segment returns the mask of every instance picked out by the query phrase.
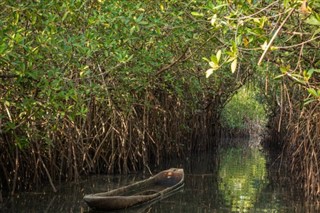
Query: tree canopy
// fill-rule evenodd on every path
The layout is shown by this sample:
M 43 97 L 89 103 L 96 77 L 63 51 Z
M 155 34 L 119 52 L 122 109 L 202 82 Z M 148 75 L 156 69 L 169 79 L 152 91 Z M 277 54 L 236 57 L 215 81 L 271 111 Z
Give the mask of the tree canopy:
M 265 96 L 273 114 L 270 118 L 270 125 L 275 132 L 281 132 L 281 139 L 284 152 L 294 180 L 300 182 L 307 195 L 319 195 L 320 188 L 319 179 L 320 141 L 319 127 L 320 86 L 320 54 L 319 50 L 320 44 L 320 32 L 319 28 L 320 22 L 320 3 L 316 1 L 253 1 L 245 0 L 232 2 L 224 1 L 218 1 L 214 3 L 209 3 L 204 7 L 202 12 L 198 10 L 197 15 L 207 18 L 210 22 L 214 34 L 221 42 L 215 49 L 214 54 L 207 60 L 210 68 L 206 72 L 207 77 L 211 77 L 218 70 L 228 70 L 232 72 L 253 71 L 251 80 L 265 90 Z
M 282 134 L 282 146 L 286 147 L 289 165 L 294 168 L 295 176 L 310 195 L 319 194 L 319 146 L 320 63 L 319 50 L 320 3 L 316 0 L 310 1 L 303 0 L 265 1 L 244 0 L 232 1 L 225 0 L 213 1 L 196 0 L 184 1 L 171 0 L 165 1 L 88 1 L 74 0 L 62 2 L 52 1 L 5 1 L 0 2 L 1 11 L 0 18 L 0 125 L 1 135 L 0 148 L 4 151 L 0 158 L 1 182 L 13 192 L 20 186 L 46 179 L 52 182 L 53 178 L 77 179 L 79 175 L 91 172 L 126 172 L 143 168 L 147 169 L 151 163 L 158 164 L 167 154 L 182 156 L 185 150 L 190 151 L 200 146 L 190 138 L 211 133 L 216 134 L 221 126 L 221 112 L 234 94 L 245 84 L 251 84 L 258 88 L 269 110 L 270 124 L 274 131 Z

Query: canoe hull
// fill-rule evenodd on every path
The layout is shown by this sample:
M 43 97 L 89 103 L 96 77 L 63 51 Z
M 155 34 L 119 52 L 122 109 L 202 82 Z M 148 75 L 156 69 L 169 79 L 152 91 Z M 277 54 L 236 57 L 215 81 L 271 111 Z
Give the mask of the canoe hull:
M 84 198 L 90 208 L 97 210 L 115 210 L 128 208 L 137 205 L 153 200 L 160 196 L 161 195 L 154 194 L 156 195 L 148 196 L 123 196 L 103 197 L 91 196 L 87 196 Z
M 181 188 L 184 183 L 184 173 L 183 169 L 172 168 L 172 169 L 165 170 L 150 178 L 145 180 L 140 181 L 130 185 L 106 192 L 94 194 L 85 195 L 84 200 L 92 210 L 101 210 L 106 211 L 124 209 L 140 205 L 154 201 L 168 196 L 174 191 Z

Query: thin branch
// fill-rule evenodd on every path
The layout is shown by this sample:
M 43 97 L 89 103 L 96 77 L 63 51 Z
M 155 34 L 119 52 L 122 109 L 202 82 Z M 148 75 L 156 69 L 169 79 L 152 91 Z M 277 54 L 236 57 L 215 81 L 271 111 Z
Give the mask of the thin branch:
M 250 18 L 255 16 L 271 7 L 275 4 L 276 4 L 280 1 L 276 1 L 272 3 L 258 11 L 257 12 L 250 15 L 236 18 L 231 18 L 225 17 L 226 19 L 231 20 L 241 20 Z
M 47 168 L 41 157 L 42 156 L 39 156 L 39 160 L 40 160 L 46 173 L 49 180 L 49 182 L 54 192 L 57 192 L 57 190 L 55 186 L 51 177 L 50 173 Z
M 260 58 L 258 62 L 258 66 L 260 66 L 262 61 L 266 54 L 268 50 L 277 36 L 283 26 L 291 15 L 293 13 L 294 9 L 293 7 L 289 12 L 289 14 L 287 16 L 276 31 L 275 33 L 268 44 Z
M 304 45 L 305 44 L 315 40 L 320 39 L 320 36 L 316 36 L 318 37 L 315 37 L 306 41 L 296 44 L 288 46 L 276 47 L 278 49 L 288 49 Z
M 183 53 L 175 60 L 171 63 L 159 69 L 155 75 L 157 76 L 164 72 L 165 71 L 169 69 L 175 65 L 181 60 L 183 59 L 183 56 L 184 58 L 186 54 L 189 49 L 189 47 L 187 47 Z

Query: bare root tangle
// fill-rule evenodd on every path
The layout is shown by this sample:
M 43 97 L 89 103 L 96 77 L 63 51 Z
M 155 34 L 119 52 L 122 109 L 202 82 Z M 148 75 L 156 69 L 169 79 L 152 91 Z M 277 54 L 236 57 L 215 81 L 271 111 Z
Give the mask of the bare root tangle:
M 320 102 L 316 100 L 301 108 L 301 102 L 308 94 L 305 92 L 303 87 L 297 86 L 289 90 L 286 85 L 290 84 L 282 84 L 281 97 L 278 102 L 277 112 L 275 112 L 275 117 L 269 121 L 269 126 L 274 129 L 271 133 L 274 137 L 270 143 L 270 147 L 279 149 L 281 153 L 277 160 L 281 174 L 286 182 L 289 180 L 293 184 L 300 187 L 304 192 L 306 197 L 314 200 L 319 198 L 320 194 L 320 112 Z
M 319 186 L 320 178 L 320 166 L 319 168 L 320 158 L 319 154 L 320 152 L 320 134 L 319 128 L 320 124 L 320 120 L 319 103 L 314 103 L 306 108 L 304 108 L 300 115 L 299 119 L 299 123 L 294 127 L 292 136 L 290 138 L 292 145 L 292 152 L 293 157 L 292 164 L 292 170 L 297 170 L 297 177 L 302 180 L 302 186 L 305 188 L 306 196 L 310 196 L 314 195 L 319 196 L 320 194 L 320 184 Z M 300 160 L 295 160 L 296 157 Z
M 191 151 L 199 145 L 197 141 L 190 143 L 196 135 L 210 132 L 218 116 L 215 107 L 220 109 L 228 97 L 236 90 L 233 86 L 235 82 L 242 82 L 243 76 L 227 75 L 223 91 L 210 80 L 205 79 L 201 67 L 205 66 L 202 56 L 207 55 L 217 41 L 207 28 L 207 23 L 201 24 L 190 19 L 189 7 L 183 3 L 173 11 L 176 15 L 175 25 L 187 24 L 189 33 L 179 28 L 169 26 L 173 20 L 158 13 L 159 8 L 147 3 L 152 19 L 149 26 L 136 22 L 135 15 L 142 17 L 134 4 L 118 3 L 99 8 L 103 11 L 92 21 L 88 21 L 98 8 L 96 3 L 87 2 L 81 6 L 81 13 L 76 13 L 62 25 L 59 21 L 52 23 L 53 28 L 62 28 L 51 37 L 51 28 L 44 28 L 42 19 L 33 20 L 38 24 L 31 24 L 31 16 L 36 15 L 38 7 L 42 9 L 46 4 L 39 4 L 26 15 L 20 8 L 22 4 L 6 8 L 4 27 L 4 31 L 12 32 L 22 28 L 21 46 L 9 35 L 5 40 L 13 43 L 4 52 L 7 59 L 1 61 L 1 75 L 6 77 L 1 79 L 0 102 L 0 132 L 4 126 L 5 130 L 0 137 L 1 157 L 0 176 L 11 192 L 21 189 L 28 189 L 48 181 L 55 191 L 54 180 L 77 180 L 80 175 L 95 173 L 126 173 L 140 169 L 149 170 L 149 167 L 161 164 L 165 157 L 183 157 L 186 150 Z M 201 38 L 190 41 L 193 28 L 203 32 Z M 124 32 L 128 23 L 120 17 L 127 17 L 128 21 L 139 25 Z M 50 6 L 44 10 L 57 17 L 61 16 Z M 14 27 L 9 20 L 14 20 L 13 14 L 21 18 Z M 108 27 L 100 21 L 108 19 L 113 20 Z M 180 6 L 185 9 L 185 15 L 181 14 Z M 118 10 L 124 6 L 129 10 Z M 128 15 L 131 11 L 138 14 Z M 75 9 L 81 5 L 74 4 Z M 111 11 L 110 16 L 103 17 Z M 45 36 L 40 40 L 38 35 Z
M 294 105 L 287 105 L 283 116 L 282 121 L 287 121 L 282 123 L 282 126 L 286 125 L 287 134 L 285 138 L 285 145 L 282 154 L 284 159 L 284 163 L 288 168 L 291 173 L 290 178 L 294 183 L 304 189 L 305 196 L 311 198 L 315 198 L 320 196 L 320 156 L 320 119 L 319 102 L 314 102 L 310 104 L 298 111 L 300 104 L 292 99 Z
M 35 126 L 30 125 L 27 134 L 28 145 L 22 148 L 18 147 L 15 136 L 22 133 L 18 128 L 14 132 L 2 134 L 0 144 L 2 152 L 0 168 L 2 182 L 14 193 L 20 190 L 27 190 L 40 185 L 44 182 L 48 182 L 52 187 L 53 191 L 57 190 L 55 185 L 57 180 L 77 180 L 81 174 L 100 173 L 126 173 L 142 169 L 150 172 L 150 166 L 160 165 L 163 159 L 168 156 L 177 157 L 183 157 L 186 150 L 190 149 L 192 135 L 199 134 L 206 134 L 205 129 L 209 130 L 210 125 L 204 112 L 200 117 L 195 111 L 195 107 L 180 97 L 159 88 L 145 90 L 140 99 L 138 94 L 132 95 L 137 99 L 131 104 L 126 104 L 122 106 L 110 94 L 104 100 L 91 96 L 87 103 L 88 109 L 86 116 L 78 116 L 73 118 L 68 115 L 56 117 L 56 120 L 49 122 L 45 120 L 38 121 L 39 125 Z M 193 126 L 198 127 L 192 132 Z

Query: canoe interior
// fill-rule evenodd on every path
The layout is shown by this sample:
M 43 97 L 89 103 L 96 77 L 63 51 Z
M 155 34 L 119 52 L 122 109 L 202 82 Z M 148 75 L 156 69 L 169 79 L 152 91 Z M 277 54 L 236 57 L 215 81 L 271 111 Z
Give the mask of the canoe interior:
M 161 199 L 168 196 L 174 191 L 181 188 L 183 186 L 184 178 L 184 174 L 183 169 L 172 168 L 161 172 L 156 175 L 144 180 L 116 189 L 106 192 L 93 194 L 84 196 L 84 199 L 90 208 L 97 210 L 112 210 L 128 208 L 134 206 L 140 205 L 145 203 L 149 203 L 155 200 Z

